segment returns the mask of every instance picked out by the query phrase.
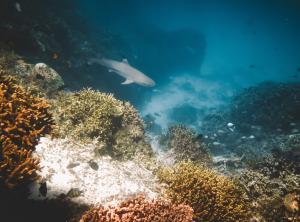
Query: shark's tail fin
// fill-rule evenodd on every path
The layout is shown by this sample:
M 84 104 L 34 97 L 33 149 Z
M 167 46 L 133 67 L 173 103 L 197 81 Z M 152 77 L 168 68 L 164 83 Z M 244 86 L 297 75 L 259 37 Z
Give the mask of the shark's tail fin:
M 98 62 L 102 59 L 98 58 L 89 58 L 87 62 L 88 65 L 92 65 L 96 63 L 100 63 Z

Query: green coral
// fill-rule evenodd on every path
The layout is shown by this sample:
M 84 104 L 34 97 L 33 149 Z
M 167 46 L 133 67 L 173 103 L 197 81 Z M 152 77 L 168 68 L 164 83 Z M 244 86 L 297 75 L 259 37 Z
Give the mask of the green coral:
M 151 149 L 144 139 L 145 139 L 143 123 L 136 109 L 129 103 L 118 100 L 111 95 L 90 89 L 84 89 L 76 93 L 68 93 L 60 94 L 57 100 L 53 100 L 54 114 L 54 118 L 57 123 L 56 134 L 60 137 L 69 137 L 80 141 L 83 143 L 89 143 L 95 141 L 100 144 L 102 144 L 103 149 L 101 152 L 108 153 L 118 158 L 124 158 L 126 159 L 132 157 L 136 152 L 146 150 L 151 153 Z
M 195 216 L 195 221 L 200 222 L 244 222 L 249 221 L 249 213 L 247 203 L 244 198 L 244 194 L 231 180 L 224 176 L 219 175 L 215 172 L 203 166 L 196 165 L 190 161 L 188 162 L 180 162 L 172 168 L 163 168 L 158 174 L 159 179 L 163 182 L 167 184 L 166 191 L 167 195 L 174 203 L 185 204 L 189 205 L 193 208 Z
M 161 137 L 160 143 L 168 150 L 173 150 L 175 154 L 176 161 L 189 160 L 199 163 L 206 164 L 211 164 L 212 160 L 207 147 L 200 139 L 198 134 L 191 129 L 186 127 L 182 125 L 176 125 L 170 127 L 165 135 Z

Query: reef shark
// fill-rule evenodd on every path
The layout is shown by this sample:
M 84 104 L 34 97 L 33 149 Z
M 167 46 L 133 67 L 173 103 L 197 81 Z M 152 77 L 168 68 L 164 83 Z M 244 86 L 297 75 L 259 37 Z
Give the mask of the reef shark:
M 151 87 L 155 86 L 155 82 L 150 78 L 142 72 L 137 69 L 133 67 L 129 64 L 127 59 L 123 59 L 121 62 L 114 60 L 103 58 L 96 58 L 94 59 L 90 59 L 89 64 L 96 63 L 97 63 L 106 67 L 107 67 L 109 72 L 114 72 L 121 76 L 125 78 L 125 81 L 121 84 L 125 85 L 133 83 L 143 86 Z

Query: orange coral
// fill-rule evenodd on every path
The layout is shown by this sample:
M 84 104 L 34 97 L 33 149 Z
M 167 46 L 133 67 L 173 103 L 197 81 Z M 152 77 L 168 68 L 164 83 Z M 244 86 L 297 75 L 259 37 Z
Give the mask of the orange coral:
M 292 194 L 288 194 L 284 197 L 283 202 L 285 207 L 288 212 L 294 213 L 299 211 L 298 201 L 300 200 L 300 196 L 294 193 L 290 193 Z
M 155 200 L 147 201 L 143 195 L 140 195 L 135 198 L 129 199 L 123 202 L 119 205 L 115 207 L 107 207 L 99 206 L 88 211 L 81 218 L 80 222 L 154 222 L 192 222 L 193 210 L 189 206 L 185 205 L 174 205 L 167 201 L 161 200 Z
M 33 149 L 36 144 L 37 144 L 39 137 L 45 135 L 51 131 L 53 121 L 51 116 L 47 110 L 49 106 L 45 100 L 40 98 L 35 98 L 27 94 L 24 89 L 17 85 L 12 77 L 5 76 L 0 71 L 0 144 L 7 140 L 18 146 L 18 148 Z
M 40 137 L 50 132 L 51 131 L 53 122 L 52 117 L 48 112 L 48 105 L 45 100 L 33 97 L 25 92 L 23 88 L 16 84 L 13 78 L 5 75 L 0 70 L 0 188 L 3 187 L 10 189 L 16 188 L 17 186 L 31 181 L 37 179 L 38 176 L 36 172 L 39 168 L 38 165 L 39 161 L 36 159 L 31 157 L 32 152 Z
M 37 172 L 35 171 L 39 169 L 38 165 L 39 161 L 36 159 L 31 157 L 32 150 L 18 149 L 17 146 L 7 141 L 1 145 L 0 174 L 0 185 L 9 189 L 12 189 L 19 185 L 32 181 L 38 178 Z

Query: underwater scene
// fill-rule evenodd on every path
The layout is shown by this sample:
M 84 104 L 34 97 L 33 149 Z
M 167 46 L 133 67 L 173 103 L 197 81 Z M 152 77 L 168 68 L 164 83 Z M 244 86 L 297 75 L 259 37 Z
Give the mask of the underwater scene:
M 300 0 L 295 0 L 0 0 L 0 222 L 300 222 Z

